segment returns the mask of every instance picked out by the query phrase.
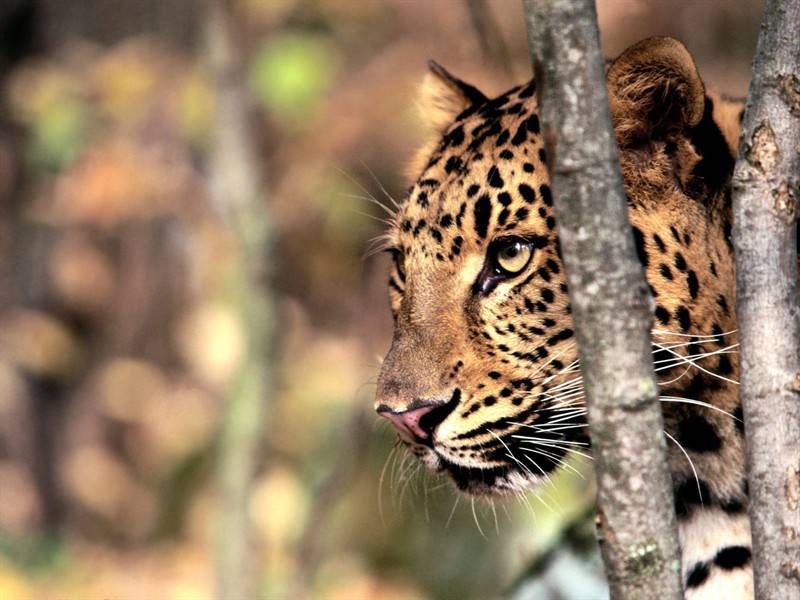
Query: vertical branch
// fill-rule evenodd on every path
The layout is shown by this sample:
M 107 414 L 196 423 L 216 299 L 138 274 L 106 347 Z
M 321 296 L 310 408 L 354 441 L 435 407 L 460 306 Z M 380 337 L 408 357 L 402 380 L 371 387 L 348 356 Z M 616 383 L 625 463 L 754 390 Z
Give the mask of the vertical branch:
M 270 250 L 270 230 L 251 132 L 249 95 L 245 84 L 243 59 L 234 28 L 234 16 L 228 0 L 209 0 L 207 43 L 208 59 L 216 94 L 216 138 L 211 158 L 210 171 L 213 201 L 239 243 L 237 260 L 230 266 L 228 300 L 236 314 L 247 339 L 247 349 L 228 393 L 220 438 L 218 472 L 221 500 L 217 555 L 217 598 L 232 599 L 257 597 L 255 567 L 248 515 L 248 503 L 263 426 L 263 409 L 270 386 L 269 345 L 272 328 L 272 310 L 265 272 Z
M 753 539 L 755 587 L 757 598 L 800 599 L 800 326 L 798 319 L 796 224 L 800 184 L 800 40 L 797 27 L 800 22 L 800 0 L 769 0 L 763 18 L 733 180 L 734 238 L 736 264 L 737 312 L 741 342 L 741 395 L 746 426 L 748 476 L 751 504 L 750 511 Z
M 587 400 L 589 424 L 598 477 L 598 533 L 613 599 L 681 599 L 680 562 L 672 495 L 658 393 L 650 356 L 651 301 L 641 265 L 636 257 L 611 121 L 594 2 L 590 0 L 524 0 L 530 45 L 537 81 L 546 144 L 551 151 L 550 170 L 560 242 L 565 264 Z
M 513 75 L 510 55 L 501 30 L 497 22 L 485 0 L 465 0 L 473 27 L 477 35 L 483 56 L 496 67 L 502 69 L 503 73 L 509 77 Z

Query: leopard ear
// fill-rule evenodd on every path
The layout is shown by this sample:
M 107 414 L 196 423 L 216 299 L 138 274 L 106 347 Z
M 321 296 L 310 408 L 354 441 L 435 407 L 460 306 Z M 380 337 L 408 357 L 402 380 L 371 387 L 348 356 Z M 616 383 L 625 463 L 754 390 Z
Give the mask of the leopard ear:
M 485 95 L 473 86 L 457 78 L 436 62 L 432 60 L 428 63 L 429 71 L 422 83 L 419 100 L 419 104 L 422 115 L 428 124 L 437 131 L 441 131 L 454 120 L 456 116 L 471 106 L 483 104 L 487 99 Z
M 663 140 L 668 136 L 696 126 L 703 116 L 705 104 L 705 89 L 693 59 L 684 45 L 676 39 L 667 37 L 654 37 L 642 41 L 630 47 L 612 63 L 608 71 L 607 80 L 611 110 L 618 142 L 621 146 L 642 144 L 654 140 Z

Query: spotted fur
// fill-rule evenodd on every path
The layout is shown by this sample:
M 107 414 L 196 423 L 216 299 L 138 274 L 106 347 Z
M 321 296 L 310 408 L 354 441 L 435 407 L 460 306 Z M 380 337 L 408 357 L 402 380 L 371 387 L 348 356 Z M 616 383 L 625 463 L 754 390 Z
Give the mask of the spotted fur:
M 537 105 L 535 80 L 490 99 L 435 65 L 426 82 L 423 105 L 439 136 L 413 161 L 416 180 L 396 214 L 386 244 L 394 259 L 389 286 L 396 333 L 379 378 L 376 406 L 382 414 L 399 415 L 422 406 L 435 407 L 418 421 L 430 437 L 405 440 L 414 453 L 432 470 L 449 473 L 458 488 L 472 496 L 514 492 L 537 486 L 569 455 L 588 444 L 573 327 Z M 607 82 L 634 240 L 654 298 L 653 343 L 681 536 L 686 598 L 748 598 L 752 597 L 742 414 L 736 387 L 738 372 L 731 220 L 730 183 L 742 105 L 707 91 L 686 48 L 671 38 L 651 38 L 631 47 L 609 66 Z M 532 248 L 531 260 L 521 272 L 510 275 L 499 270 L 493 257 L 511 239 Z

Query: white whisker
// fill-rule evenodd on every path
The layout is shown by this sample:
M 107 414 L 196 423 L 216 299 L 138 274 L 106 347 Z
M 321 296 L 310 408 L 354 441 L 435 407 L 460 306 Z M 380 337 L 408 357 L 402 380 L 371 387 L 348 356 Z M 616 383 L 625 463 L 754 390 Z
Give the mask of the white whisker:
M 658 401 L 665 402 L 670 402 L 690 404 L 701 406 L 714 410 L 738 421 L 741 421 L 732 414 L 720 408 L 709 403 L 697 400 L 673 396 L 660 396 Z
M 710 338 L 722 337 L 736 333 L 739 331 L 735 329 L 717 335 L 713 334 L 691 334 L 669 331 L 670 330 L 655 329 L 651 329 L 651 335 L 668 335 L 680 337 Z
M 581 446 L 586 447 L 589 443 L 576 441 L 560 440 L 554 440 L 547 438 L 514 434 L 510 437 L 527 441 L 541 442 L 544 445 L 549 445 L 553 447 L 560 447 L 557 445 L 576 446 Z
M 386 527 L 385 517 L 383 509 L 383 488 L 386 472 L 392 457 L 396 454 L 398 447 L 396 444 L 391 450 L 384 464 L 379 477 L 378 492 L 378 501 L 379 517 L 384 528 Z
M 500 532 L 499 530 L 499 526 L 496 509 L 494 499 L 490 499 L 490 504 L 494 519 L 496 535 L 499 536 Z
M 474 497 L 471 497 L 471 508 L 474 521 L 480 534 L 485 540 L 487 539 L 479 523 L 475 508 L 475 501 Z
M 397 209 L 399 209 L 399 204 L 388 192 L 372 170 L 370 168 L 364 161 L 361 161 L 362 165 L 369 173 L 382 192 L 386 197 L 393 205 Z
M 571 429 L 583 428 L 587 427 L 587 423 L 574 424 L 568 425 L 560 425 L 556 427 L 549 427 L 549 423 L 541 424 L 530 424 L 516 423 L 516 422 L 512 424 L 518 425 L 522 427 L 528 427 L 538 431 L 547 432 L 553 432 Z
M 445 525 L 445 529 L 448 529 L 457 507 L 460 501 L 461 497 L 461 495 L 456 495 L 456 499 L 452 508 L 449 515 Z
M 346 177 L 366 194 L 368 198 L 361 198 L 369 201 L 379 206 L 391 216 L 395 217 L 397 212 L 392 210 L 382 203 L 370 193 L 368 189 L 353 177 L 343 170 L 342 169 L 338 169 L 340 173 Z
M 684 357 L 668 348 L 654 344 L 658 347 L 674 355 L 679 362 L 678 364 L 683 363 L 690 364 L 699 370 L 709 375 L 723 380 L 733 384 L 738 385 L 738 382 L 726 377 L 712 372 L 706 369 L 696 362 L 702 358 L 711 356 L 730 349 L 736 347 L 736 345 L 734 345 L 712 352 L 695 355 L 691 358 Z
M 381 223 L 390 227 L 394 225 L 394 222 L 388 219 L 369 214 L 355 209 L 351 209 L 351 211 L 357 214 Z
M 531 450 L 536 453 L 546 457 L 552 460 L 556 466 L 562 467 L 573 472 L 583 479 L 583 475 L 579 472 L 567 462 L 557 455 L 540 449 Z
M 698 496 L 700 499 L 702 505 L 703 503 L 702 492 L 698 475 L 691 459 L 686 451 L 676 439 L 671 435 L 668 432 L 664 431 L 664 433 L 668 438 L 674 442 L 684 455 L 689 463 L 691 469 L 694 475 L 696 481 L 698 492 Z
M 563 450 L 570 452 L 572 452 L 590 460 L 594 460 L 592 456 L 574 449 L 570 448 L 560 448 Z M 536 448 L 533 448 L 525 446 L 519 446 L 523 450 L 527 450 L 536 451 Z M 541 444 L 546 446 L 548 444 Z

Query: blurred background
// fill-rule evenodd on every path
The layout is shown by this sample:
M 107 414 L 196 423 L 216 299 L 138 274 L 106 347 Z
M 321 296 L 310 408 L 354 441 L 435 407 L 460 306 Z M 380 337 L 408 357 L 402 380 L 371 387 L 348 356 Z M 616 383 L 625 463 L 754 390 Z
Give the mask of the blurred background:
M 246 597 L 351 599 L 603 598 L 603 583 L 593 551 L 591 474 L 586 464 L 558 476 L 541 494 L 492 504 L 458 499 L 448 483 L 419 472 L 371 410 L 375 377 L 392 332 L 385 283 L 386 259 L 367 252 L 385 217 L 370 199 L 403 198 L 405 162 L 428 135 L 415 110 L 415 93 L 430 57 L 492 95 L 530 76 L 521 3 L 513 0 L 234 0 L 216 12 L 198 0 L 2 0 L 0 9 L 0 598 L 208 599 L 220 596 L 227 572 L 241 568 L 253 582 Z M 762 6 L 754 0 L 598 1 L 600 29 L 608 57 L 648 35 L 676 35 L 692 50 L 707 83 L 733 95 L 745 95 Z

